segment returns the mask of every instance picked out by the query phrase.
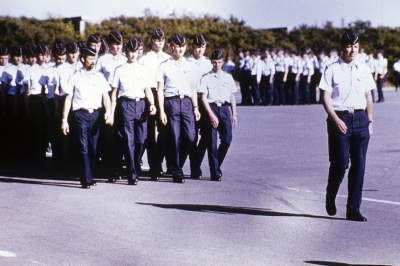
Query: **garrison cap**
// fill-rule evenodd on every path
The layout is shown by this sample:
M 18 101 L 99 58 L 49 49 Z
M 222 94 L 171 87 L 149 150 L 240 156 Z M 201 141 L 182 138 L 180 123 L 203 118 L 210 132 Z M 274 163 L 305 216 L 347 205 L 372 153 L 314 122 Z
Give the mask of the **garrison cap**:
M 73 41 L 69 41 L 65 46 L 67 53 L 75 53 L 79 51 L 79 47 L 78 47 L 77 43 L 76 43 Z
M 358 37 L 354 32 L 350 30 L 346 30 L 342 36 L 341 41 L 341 46 L 344 47 L 348 45 L 353 45 L 359 42 L 359 38 Z
M 107 44 L 102 38 L 101 41 L 101 45 L 100 49 L 99 54 L 103 55 L 107 53 L 109 49 Z
M 291 52 L 290 53 L 294 55 L 298 56 L 299 54 L 297 50 L 291 50 Z
M 261 59 L 263 59 L 267 58 L 267 55 L 265 53 L 261 53 Z
M 22 48 L 19 46 L 13 46 L 10 50 L 10 55 L 13 56 L 22 56 L 23 54 Z
M 242 48 L 237 48 L 235 52 L 237 54 L 241 53 L 242 52 L 243 52 Z
M 133 38 L 135 39 L 139 46 L 140 47 L 144 46 L 144 44 L 142 38 L 138 37 Z
M 171 44 L 173 44 L 177 45 L 181 47 L 186 45 L 186 41 L 184 36 L 180 34 L 176 34 L 171 36 L 171 42 L 172 40 Z
M 158 29 L 155 29 L 151 35 L 151 40 L 160 40 L 165 39 L 165 37 L 164 33 L 161 29 L 157 28 Z
M 108 43 L 114 43 L 118 44 L 118 45 L 123 43 L 123 39 L 122 35 L 118 32 L 114 30 L 110 31 L 108 38 Z
M 172 38 L 170 36 L 167 40 L 167 44 L 169 44 L 169 46 L 172 42 Z
M 204 38 L 201 34 L 199 34 L 195 36 L 192 42 L 192 45 L 198 46 L 200 47 L 206 44 L 206 42 Z
M 81 41 L 77 43 L 77 45 L 79 49 L 88 46 L 83 42 Z
M 130 51 L 134 52 L 138 50 L 140 46 L 139 43 L 136 38 L 133 38 L 131 39 L 126 43 L 125 48 L 126 49 Z
M 96 50 L 93 49 L 88 47 L 82 47 L 84 48 L 80 48 L 80 53 L 81 55 L 90 56 L 96 56 L 97 52 L 96 54 Z
M 65 46 L 61 43 L 56 43 L 52 51 L 53 55 L 57 55 L 58 56 L 64 55 L 66 54 L 66 50 Z
M 7 47 L 3 46 L 1 46 L 0 49 L 0 56 L 10 55 L 9 54 L 9 49 Z
M 259 49 L 254 49 L 251 54 L 254 55 L 252 54 L 256 55 L 259 55 L 260 53 Z
M 46 45 L 42 43 L 39 43 L 36 48 L 36 55 L 41 54 L 46 55 L 48 53 L 48 49 Z
M 224 57 L 224 56 L 221 50 L 217 49 L 215 50 L 214 50 L 210 58 L 212 60 L 216 60 L 223 59 Z
M 37 46 L 33 44 L 28 44 L 26 45 L 22 48 L 23 52 L 26 57 L 36 57 L 37 53 Z
M 92 43 L 96 43 L 96 44 L 100 43 L 101 39 L 97 34 L 91 34 L 88 39 L 87 42 L 87 44 Z

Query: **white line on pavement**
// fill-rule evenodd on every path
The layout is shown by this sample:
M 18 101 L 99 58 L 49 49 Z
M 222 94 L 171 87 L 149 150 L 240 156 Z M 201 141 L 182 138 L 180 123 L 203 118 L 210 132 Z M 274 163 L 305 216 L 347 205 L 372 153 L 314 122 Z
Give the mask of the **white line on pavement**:
M 6 251 L 4 251 L 0 250 L 0 256 L 3 257 L 16 257 L 16 254 L 12 252 Z
M 362 200 L 367 201 L 381 203 L 395 205 L 400 205 L 400 202 L 391 201 L 368 198 L 363 197 Z M 321 192 L 316 192 L 309 190 L 305 189 L 293 188 L 287 187 L 285 188 L 294 191 L 309 193 L 322 194 L 326 194 Z M 337 197 L 348 197 L 345 195 L 337 195 Z

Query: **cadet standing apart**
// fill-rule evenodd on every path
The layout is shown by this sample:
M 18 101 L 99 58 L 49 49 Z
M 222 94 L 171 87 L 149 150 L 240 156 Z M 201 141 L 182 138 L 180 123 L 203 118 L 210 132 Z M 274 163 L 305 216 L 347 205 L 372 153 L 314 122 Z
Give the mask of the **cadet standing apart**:
M 350 30 L 346 30 L 342 37 L 341 41 L 342 57 L 338 61 L 327 66 L 320 82 L 320 87 L 324 92 L 323 101 L 324 107 L 328 115 L 327 122 L 330 166 L 326 191 L 326 210 L 329 215 L 336 215 L 336 210 L 335 199 L 339 188 L 349 164 L 350 159 L 351 165 L 348 174 L 348 193 L 346 219 L 356 221 L 364 222 L 368 220 L 360 213 L 360 209 L 366 161 L 366 156 L 369 140 L 372 133 L 373 103 L 372 101 L 371 90 L 375 88 L 375 84 L 367 65 L 356 60 L 359 47 L 359 40 L 356 34 Z
M 376 65 L 375 80 L 377 83 L 378 96 L 378 100 L 377 103 L 385 101 L 383 93 L 383 85 L 386 79 L 387 69 L 388 63 L 387 59 L 383 57 L 383 51 L 379 50 L 377 53 Z
M 237 91 L 235 83 L 232 76 L 221 70 L 224 63 L 224 57 L 221 50 L 215 50 L 211 56 L 213 68 L 207 75 L 203 76 L 201 80 L 200 91 L 202 95 L 202 101 L 205 109 L 208 116 L 203 118 L 208 121 L 207 126 L 205 129 L 205 135 L 207 138 L 207 146 L 211 180 L 216 181 L 221 181 L 222 173 L 220 168 L 224 160 L 232 140 L 232 124 L 235 128 L 237 124 L 236 105 L 234 93 Z M 220 144 L 218 148 L 218 133 L 220 137 Z
M 100 120 L 102 119 L 99 115 L 99 110 L 102 106 L 102 100 L 106 111 L 104 115 L 107 125 L 111 122 L 109 119 L 110 99 L 108 94 L 110 87 L 103 75 L 92 68 L 94 68 L 97 54 L 95 50 L 90 48 L 81 48 L 81 61 L 83 65 L 82 69 L 71 76 L 65 91 L 66 95 L 65 103 L 62 118 L 62 124 L 61 128 L 65 136 L 69 131 L 69 126 L 67 120 L 72 103 L 72 109 L 74 113 L 74 120 L 78 141 L 78 156 L 81 172 L 80 177 L 82 188 L 90 188 L 91 185 L 97 185 L 93 180 L 93 174 L 95 162 L 97 144 L 99 132 Z
M 163 124 L 167 126 L 167 131 L 168 147 L 167 151 L 168 161 L 172 172 L 173 182 L 180 183 L 184 183 L 182 168 L 195 139 L 195 121 L 200 120 L 200 115 L 198 107 L 196 84 L 198 80 L 197 73 L 198 72 L 194 64 L 183 57 L 186 50 L 186 41 L 183 35 L 178 34 L 171 36 L 171 48 L 173 52 L 173 56 L 160 65 L 157 76 L 158 88 L 157 94 L 158 94 L 160 117 Z

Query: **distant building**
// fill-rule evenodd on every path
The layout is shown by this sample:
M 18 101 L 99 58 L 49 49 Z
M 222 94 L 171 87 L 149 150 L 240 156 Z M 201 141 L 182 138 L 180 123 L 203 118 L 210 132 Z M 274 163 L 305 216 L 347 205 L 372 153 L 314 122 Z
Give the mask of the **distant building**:
M 74 30 L 80 33 L 81 36 L 83 36 L 85 32 L 86 26 L 86 21 L 80 16 L 78 17 L 64 18 L 64 23 L 66 23 L 71 22 L 74 27 Z

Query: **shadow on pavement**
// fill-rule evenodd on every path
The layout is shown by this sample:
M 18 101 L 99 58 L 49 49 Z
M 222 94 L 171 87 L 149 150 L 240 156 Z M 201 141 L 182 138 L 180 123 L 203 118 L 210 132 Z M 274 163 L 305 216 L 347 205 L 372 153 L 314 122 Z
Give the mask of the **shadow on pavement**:
M 245 207 L 222 206 L 218 205 L 207 205 L 185 204 L 168 204 L 148 203 L 136 202 L 136 204 L 153 206 L 155 207 L 167 209 L 175 209 L 187 211 L 202 212 L 214 213 L 221 214 L 235 214 L 254 215 L 258 216 L 281 217 L 299 217 L 312 218 L 334 220 L 346 220 L 343 218 L 338 218 L 334 217 L 322 216 L 307 214 L 302 214 L 290 213 L 274 211 L 270 209 L 253 208 Z
M 305 263 L 317 265 L 330 266 L 393 266 L 395 265 L 373 264 L 351 264 L 338 262 L 324 261 L 304 261 Z

